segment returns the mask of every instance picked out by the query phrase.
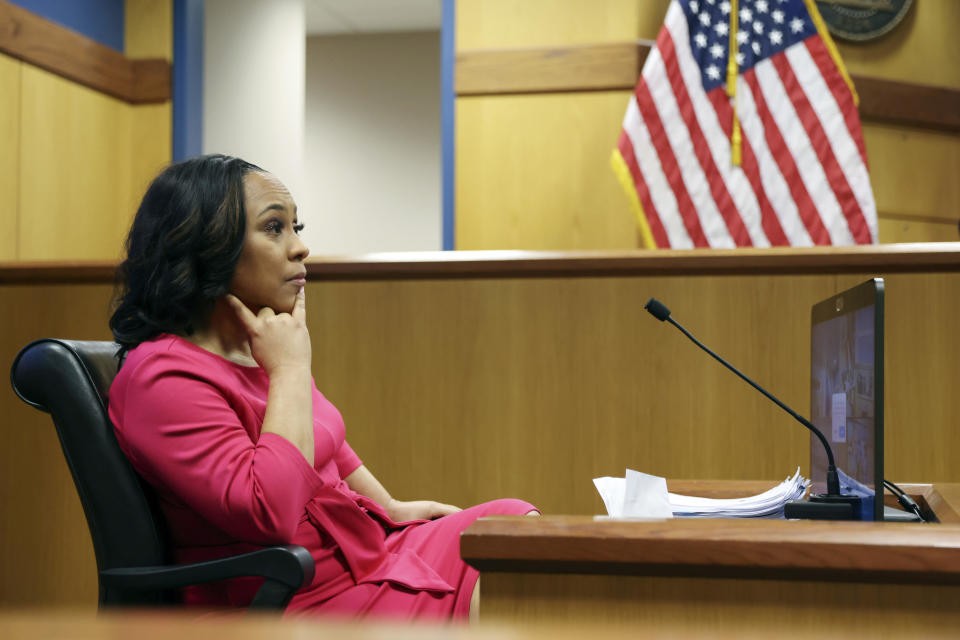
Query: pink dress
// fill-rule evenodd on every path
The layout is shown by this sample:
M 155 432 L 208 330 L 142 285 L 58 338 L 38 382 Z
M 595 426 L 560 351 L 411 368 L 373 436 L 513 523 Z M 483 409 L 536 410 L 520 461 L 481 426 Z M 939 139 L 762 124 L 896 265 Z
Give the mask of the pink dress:
M 296 447 L 278 434 L 261 434 L 269 382 L 263 369 L 235 364 L 175 336 L 164 334 L 131 350 L 111 387 L 109 409 L 119 443 L 136 470 L 155 488 L 169 528 L 176 559 L 181 562 L 205 560 L 276 544 L 298 544 L 309 550 L 317 566 L 313 582 L 295 595 L 286 611 L 328 613 L 340 616 L 381 615 L 396 618 L 465 618 L 478 573 L 460 559 L 458 535 L 480 516 L 523 514 L 535 508 L 528 503 L 512 499 L 494 500 L 433 521 L 393 522 L 378 503 L 351 490 L 343 480 L 363 463 L 346 442 L 344 423 L 338 410 L 313 387 L 315 461 L 312 467 Z M 262 580 L 247 578 L 191 587 L 183 592 L 186 603 L 208 606 L 243 606 L 249 602 Z

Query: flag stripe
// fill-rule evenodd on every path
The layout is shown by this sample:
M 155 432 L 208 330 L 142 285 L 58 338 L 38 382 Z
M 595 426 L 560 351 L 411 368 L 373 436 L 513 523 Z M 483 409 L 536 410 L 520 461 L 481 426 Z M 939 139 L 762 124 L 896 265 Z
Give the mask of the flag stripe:
M 691 248 L 693 244 L 679 216 L 674 213 L 678 210 L 677 200 L 667 179 L 648 130 L 639 111 L 636 98 L 631 96 L 624 122 L 624 128 L 633 146 L 633 154 L 649 189 L 649 197 L 669 240 L 668 247 Z M 662 212 L 668 212 L 667 216 Z
M 722 180 L 733 201 L 742 223 L 754 246 L 769 246 L 771 241 L 765 230 L 760 202 L 761 197 L 766 198 L 750 182 L 749 177 L 732 165 L 730 135 L 732 116 L 729 100 L 721 88 L 706 92 L 702 83 L 698 64 L 691 47 L 686 18 L 678 6 L 675 19 L 673 14 L 668 12 L 664 30 L 669 31 L 678 67 L 704 137 L 712 155 L 716 170 L 712 175 Z M 724 116 L 718 109 L 718 104 L 725 104 Z
M 770 245 L 779 246 L 791 244 L 786 235 L 776 212 L 771 204 L 761 178 L 761 173 L 751 139 L 747 131 L 747 118 L 742 118 L 742 126 L 744 135 L 742 142 L 742 168 L 753 194 L 756 198 L 760 213 L 760 224 Z M 733 109 L 724 91 L 715 89 L 707 94 L 717 114 L 721 130 L 728 139 L 732 132 Z M 743 97 L 739 96 L 740 102 L 743 103 Z
M 766 123 L 764 131 L 767 144 L 796 204 L 799 215 L 813 243 L 817 245 L 830 244 L 830 236 L 823 224 L 805 185 L 793 156 L 788 148 L 787 144 L 771 113 L 758 82 L 757 73 L 763 63 L 742 74 L 751 90 L 752 98 L 762 122 Z
M 655 148 L 665 175 L 677 200 L 678 209 L 683 225 L 695 247 L 710 247 L 702 228 L 696 210 L 684 183 L 678 163 L 657 110 L 647 82 L 645 78 L 638 83 L 635 94 L 639 111 Z M 652 50 L 648 57 L 648 64 L 650 58 L 656 51 Z
M 779 54 L 771 59 L 780 76 L 787 95 L 791 101 L 810 142 L 811 147 L 816 153 L 835 200 L 840 207 L 847 226 L 848 231 L 857 243 L 869 242 L 869 232 L 859 204 L 851 187 L 838 162 L 829 138 L 797 77 L 796 73 L 787 56 Z
M 669 247 L 670 243 L 658 213 L 650 197 L 650 192 L 636 159 L 634 152 L 633 144 L 626 131 L 622 131 L 618 144 L 618 149 L 629 170 L 643 209 L 644 216 L 650 229 L 657 247 Z
M 648 57 L 647 79 L 654 106 L 659 116 L 675 160 L 680 171 L 680 179 L 684 185 L 693 205 L 692 215 L 698 220 L 708 246 L 731 248 L 735 246 L 731 237 L 709 190 L 709 180 L 697 158 L 689 130 L 680 115 L 680 109 L 666 74 L 666 69 L 658 46 Z
M 806 46 L 835 99 L 846 124 L 849 134 L 856 144 L 862 161 L 865 167 L 869 167 L 857 109 L 854 103 L 852 92 L 841 74 L 834 64 L 829 52 L 821 38 L 809 38 L 806 42 Z
M 708 180 L 706 176 L 723 176 L 712 156 L 710 146 L 698 121 L 698 116 L 694 111 L 694 105 L 681 74 L 671 33 L 668 27 L 662 31 L 657 43 L 666 75 L 677 104 L 677 111 L 683 120 L 690 137 L 694 154 L 705 176 L 705 182 L 709 187 L 714 205 L 723 220 L 727 230 L 736 246 L 752 246 L 753 244 L 737 208 L 734 204 L 724 180 Z
M 853 235 L 859 242 L 870 242 L 876 240 L 876 228 L 870 226 L 869 221 L 876 219 L 874 202 L 867 169 L 854 138 L 850 132 L 842 112 L 808 48 L 804 46 L 795 46 L 786 51 L 787 57 L 810 107 L 816 115 L 816 121 L 823 130 L 838 167 L 851 191 L 859 209 L 859 219 L 855 213 L 853 219 L 847 218 L 851 227 L 861 229 Z M 847 196 L 838 194 L 838 198 L 845 202 Z
M 741 76 L 738 80 L 738 110 L 745 142 L 749 148 L 756 150 L 760 179 L 762 183 L 762 193 L 768 194 L 778 222 L 791 246 L 811 246 L 813 242 L 804 222 L 801 220 L 797 204 L 767 142 L 764 123 L 761 119 L 753 99 L 753 95 L 745 77 Z
M 823 243 L 838 244 L 851 244 L 853 240 L 839 204 L 821 165 L 817 152 L 809 138 L 778 71 L 770 58 L 755 67 L 758 86 L 768 106 L 772 120 L 778 128 L 797 169 L 799 177 L 811 199 L 814 216 L 818 217 L 828 236 Z

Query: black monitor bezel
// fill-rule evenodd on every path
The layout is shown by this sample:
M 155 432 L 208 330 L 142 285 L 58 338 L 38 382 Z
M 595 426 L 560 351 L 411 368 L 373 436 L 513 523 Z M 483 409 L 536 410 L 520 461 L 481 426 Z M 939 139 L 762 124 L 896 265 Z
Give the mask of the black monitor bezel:
M 875 305 L 874 322 L 874 435 L 875 439 L 874 456 L 875 481 L 874 520 L 882 522 L 884 510 L 884 470 L 883 466 L 884 456 L 884 412 L 884 282 L 882 278 L 874 278 L 841 292 L 813 305 L 811 312 L 811 381 L 813 374 L 813 332 L 816 325 L 865 307 Z M 813 470 L 813 447 L 822 448 L 822 443 L 811 433 L 811 474 Z M 813 402 L 811 389 L 811 419 L 813 416 Z

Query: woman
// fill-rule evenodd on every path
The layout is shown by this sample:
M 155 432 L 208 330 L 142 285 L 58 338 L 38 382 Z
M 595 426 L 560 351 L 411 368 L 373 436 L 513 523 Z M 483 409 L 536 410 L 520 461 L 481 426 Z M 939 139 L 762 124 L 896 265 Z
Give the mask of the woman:
M 316 562 L 316 578 L 293 598 L 287 610 L 402 617 L 460 618 L 467 617 L 478 574 L 459 558 L 459 534 L 475 519 L 484 515 L 537 513 L 532 505 L 518 500 L 498 500 L 465 510 L 432 501 L 403 502 L 393 498 L 346 443 L 341 415 L 313 385 L 304 288 L 308 250 L 298 234 L 302 227 L 294 200 L 274 176 L 237 158 L 207 155 L 170 166 L 148 187 L 127 239 L 127 256 L 119 271 L 120 288 L 111 327 L 125 359 L 110 391 L 110 413 L 119 442 L 135 468 L 157 491 L 179 561 L 197 561 L 255 549 L 261 545 L 293 543 L 307 547 Z M 259 581 L 244 579 L 186 589 L 185 601 L 196 604 L 240 606 L 250 601 Z

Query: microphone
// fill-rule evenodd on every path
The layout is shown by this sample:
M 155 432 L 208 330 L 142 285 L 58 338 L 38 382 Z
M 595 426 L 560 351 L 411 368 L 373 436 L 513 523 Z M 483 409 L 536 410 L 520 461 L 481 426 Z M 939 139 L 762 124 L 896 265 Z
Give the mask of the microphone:
M 827 480 L 827 494 L 812 494 L 808 501 L 789 501 L 785 507 L 785 517 L 792 518 L 823 519 L 839 520 L 858 519 L 861 497 L 841 494 L 839 478 L 830 444 L 819 429 L 760 386 L 698 340 L 681 325 L 672 318 L 670 310 L 658 300 L 652 298 L 645 304 L 645 309 L 658 320 L 668 322 L 677 328 L 694 343 L 789 414 L 818 437 L 824 447 L 828 459 Z

